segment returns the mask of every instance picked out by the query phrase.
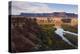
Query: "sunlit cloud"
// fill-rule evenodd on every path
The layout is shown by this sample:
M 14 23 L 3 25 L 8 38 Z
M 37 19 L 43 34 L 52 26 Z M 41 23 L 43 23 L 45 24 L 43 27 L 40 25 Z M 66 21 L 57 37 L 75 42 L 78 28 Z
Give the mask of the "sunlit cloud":
M 46 4 L 41 3 L 37 3 L 25 2 L 19 2 L 13 1 L 12 4 L 12 15 L 17 15 L 21 13 L 21 12 L 28 13 L 49 13 L 53 12 L 53 9 L 49 8 L 50 7 Z

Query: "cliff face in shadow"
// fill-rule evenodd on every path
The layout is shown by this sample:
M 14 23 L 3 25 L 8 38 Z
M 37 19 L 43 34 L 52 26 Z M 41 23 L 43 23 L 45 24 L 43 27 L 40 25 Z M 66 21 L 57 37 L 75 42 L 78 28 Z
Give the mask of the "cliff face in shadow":
M 20 52 L 24 51 L 22 52 L 27 51 L 34 51 L 38 49 L 39 48 L 39 44 L 38 46 L 40 39 L 39 41 L 40 36 L 39 38 L 39 33 L 41 32 L 41 28 L 39 26 L 36 22 L 36 19 L 32 19 L 23 17 L 11 17 L 11 51 L 14 52 Z

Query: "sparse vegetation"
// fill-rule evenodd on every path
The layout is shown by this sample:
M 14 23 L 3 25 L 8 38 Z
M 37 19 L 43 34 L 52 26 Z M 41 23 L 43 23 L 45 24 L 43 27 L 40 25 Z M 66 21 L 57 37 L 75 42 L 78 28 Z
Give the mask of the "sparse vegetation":
M 59 37 L 54 33 L 55 30 L 54 25 L 50 24 L 52 25 L 44 25 L 46 24 L 42 25 L 38 25 L 36 22 L 36 19 L 30 20 L 32 19 L 26 18 L 17 18 L 19 17 L 15 18 L 14 17 L 12 18 L 11 19 L 11 26 L 12 24 L 11 29 L 11 44 L 12 52 L 16 52 L 29 51 L 35 51 L 50 50 L 58 50 L 67 49 L 71 49 L 75 48 L 71 46 L 66 43 Z M 65 35 L 66 39 L 67 38 L 75 44 L 77 45 L 77 37 L 69 35 L 70 34 Z M 76 32 L 77 34 L 77 29 L 75 29 L 67 25 L 66 26 L 64 25 L 61 26 L 65 29 L 63 30 L 68 30 L 72 32 Z

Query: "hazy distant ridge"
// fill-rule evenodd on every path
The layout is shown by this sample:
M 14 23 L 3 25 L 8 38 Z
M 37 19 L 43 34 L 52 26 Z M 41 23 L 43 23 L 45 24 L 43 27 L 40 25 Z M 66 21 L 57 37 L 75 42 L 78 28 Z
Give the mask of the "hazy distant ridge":
M 59 16 L 66 17 L 64 16 L 73 17 L 78 17 L 78 15 L 73 13 L 69 13 L 61 12 L 56 12 L 52 13 L 22 13 L 19 15 L 24 16 L 30 16 L 35 17 L 44 16 L 42 17 L 46 16 L 44 17 L 55 16 Z

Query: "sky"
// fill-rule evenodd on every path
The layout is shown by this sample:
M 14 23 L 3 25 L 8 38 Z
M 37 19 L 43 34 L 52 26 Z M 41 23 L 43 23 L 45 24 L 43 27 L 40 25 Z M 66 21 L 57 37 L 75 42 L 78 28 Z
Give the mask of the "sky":
M 76 5 L 71 4 L 73 5 L 70 4 L 62 4 L 48 3 L 44 3 L 34 2 L 20 1 L 12 1 L 11 8 L 11 15 L 18 15 L 22 13 L 49 13 L 58 12 L 62 12 L 73 13 L 77 14 L 78 12 L 78 6 Z

